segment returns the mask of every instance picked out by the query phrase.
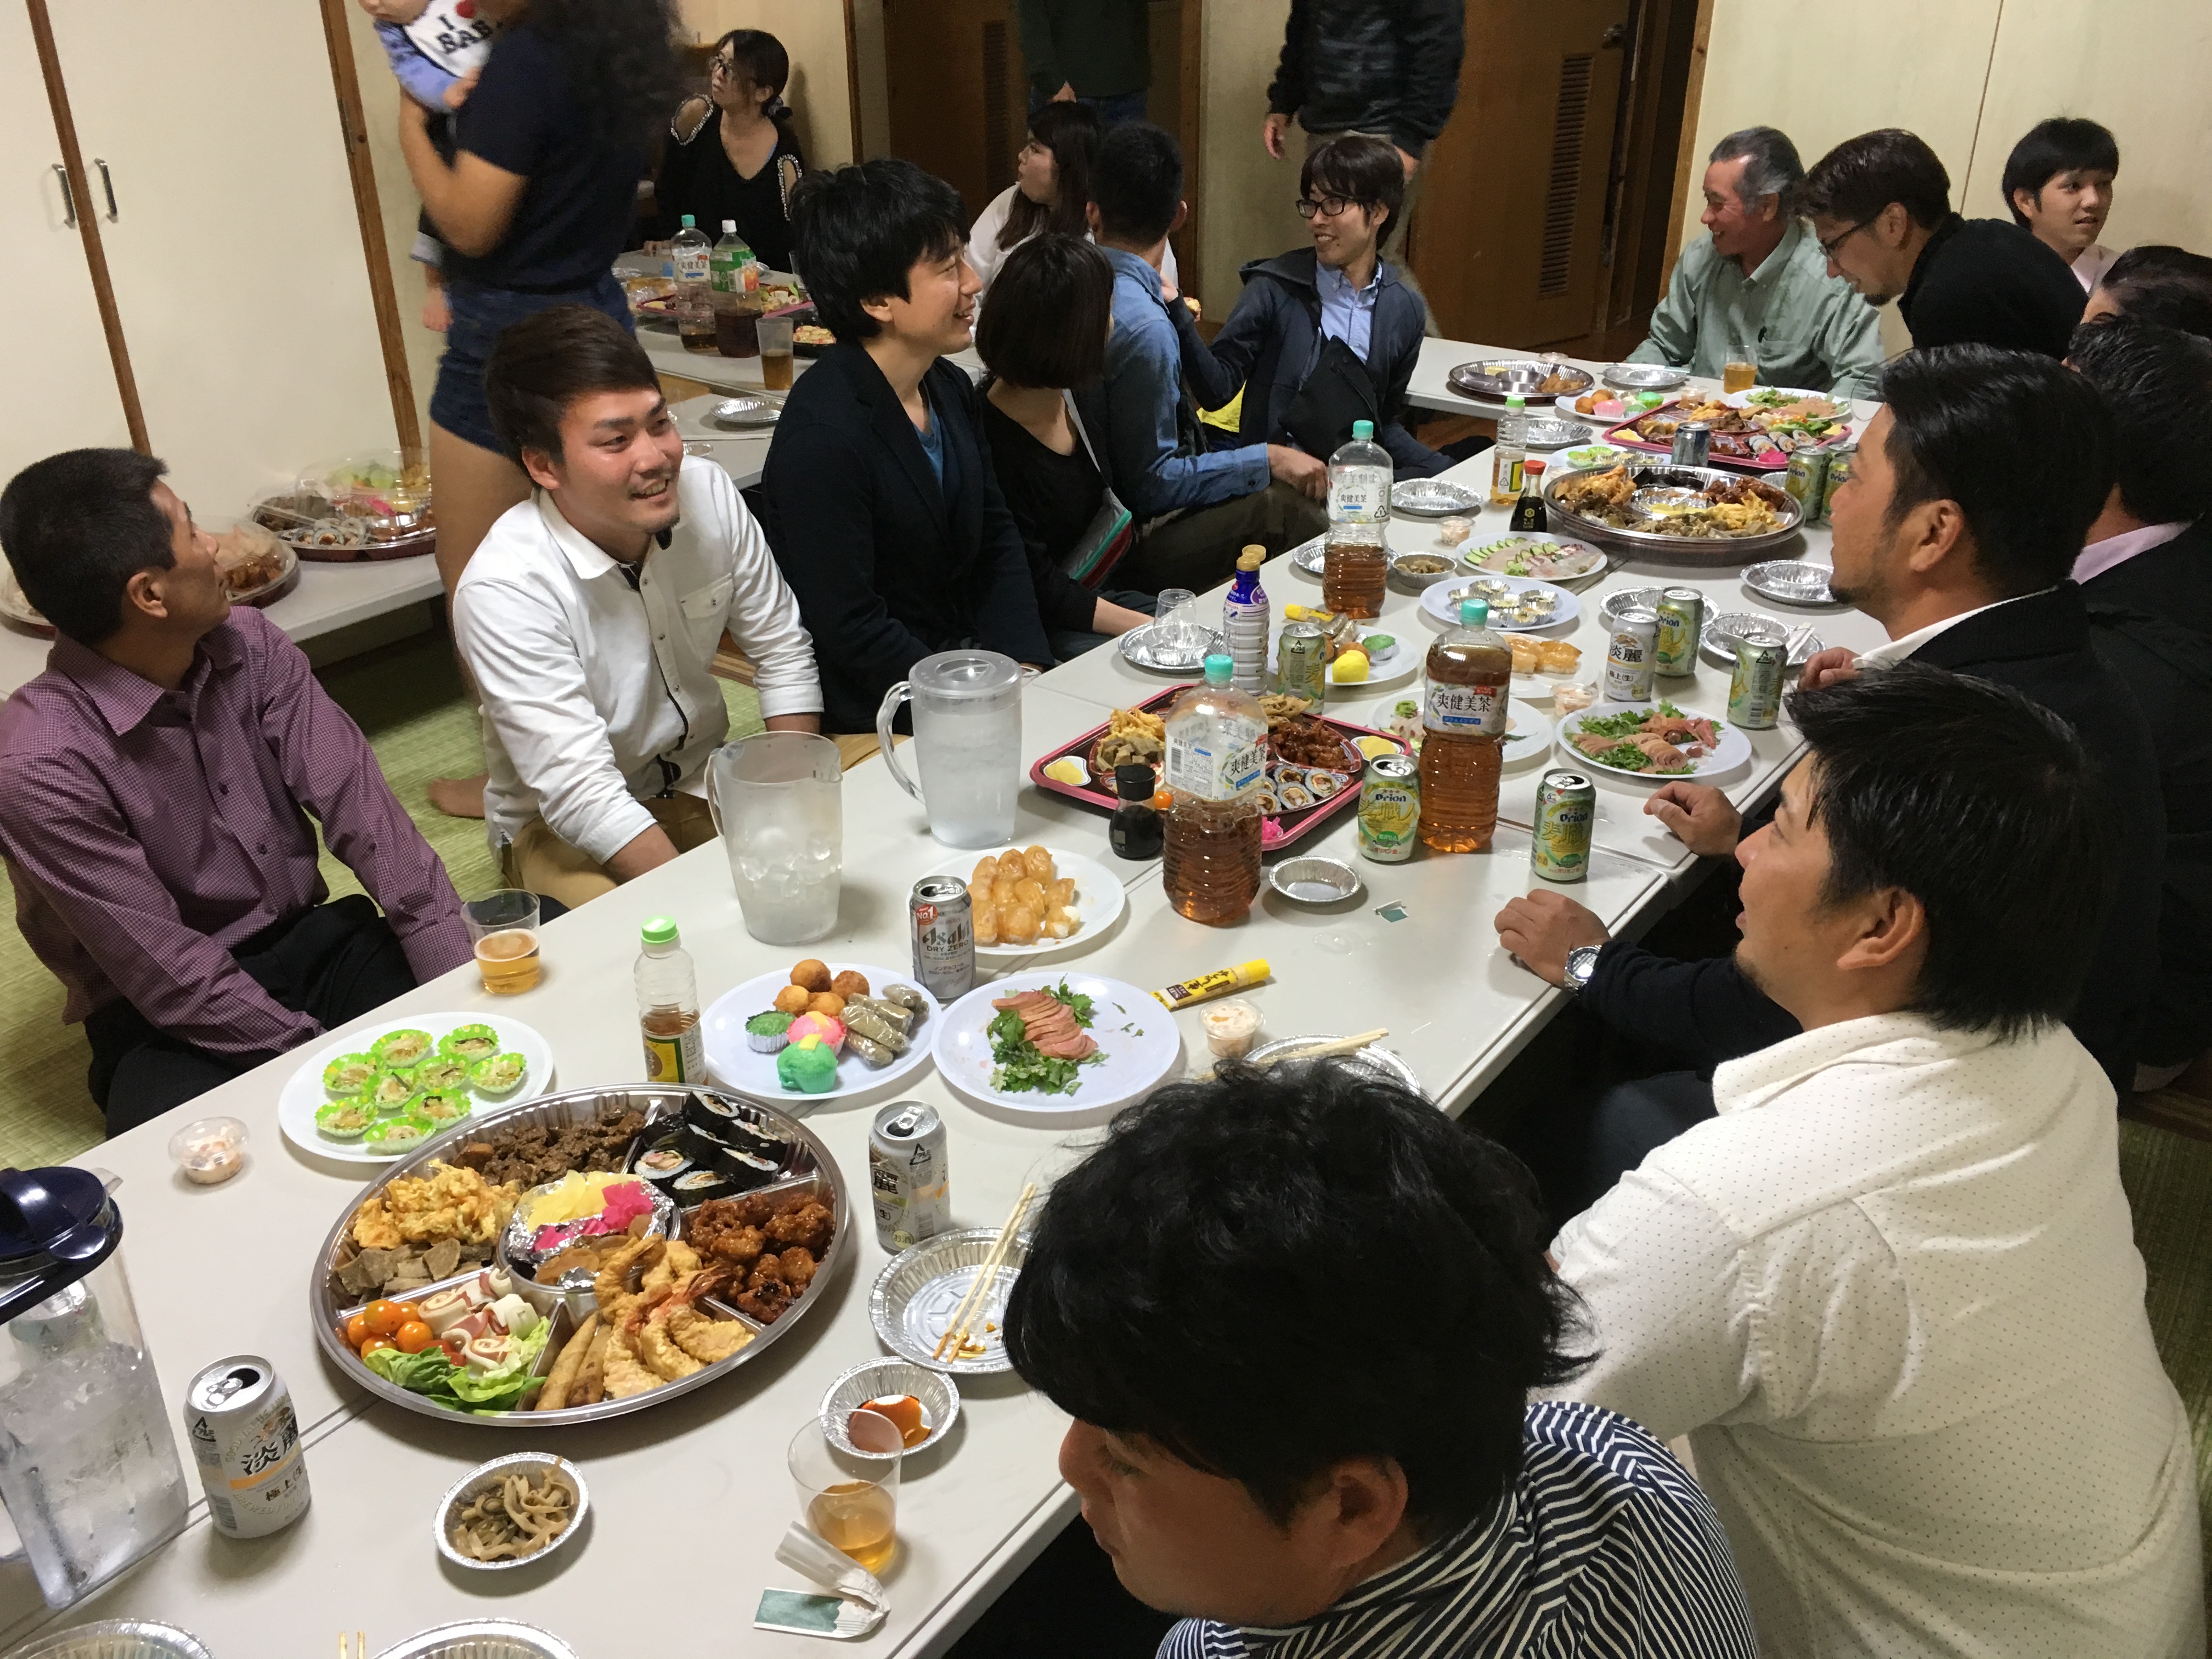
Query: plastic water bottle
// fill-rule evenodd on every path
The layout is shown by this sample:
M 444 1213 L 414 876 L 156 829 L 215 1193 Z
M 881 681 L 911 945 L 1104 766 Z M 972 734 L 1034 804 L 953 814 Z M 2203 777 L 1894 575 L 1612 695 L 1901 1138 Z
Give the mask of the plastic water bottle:
M 1265 547 L 1255 544 L 1243 549 L 1231 589 L 1224 602 L 1224 634 L 1233 664 L 1232 684 L 1237 690 L 1257 696 L 1266 689 L 1267 647 L 1271 631 L 1271 605 L 1258 574 L 1265 556 Z
M 1525 398 L 1515 393 L 1506 398 L 1506 413 L 1499 419 L 1493 452 L 1493 475 L 1490 495 L 1492 506 L 1510 507 L 1516 503 L 1522 489 L 1526 439 Z
M 735 222 L 725 219 L 720 225 L 724 234 L 709 252 L 709 285 L 715 293 L 749 294 L 758 291 L 758 260 L 748 244 L 738 234 Z
M 693 958 L 681 946 L 678 927 L 672 918 L 656 915 L 644 923 L 635 974 L 647 1081 L 658 1084 L 699 1083 L 706 1080 L 702 1029 Z
M 710 246 L 706 236 L 697 229 L 694 216 L 687 214 L 681 217 L 681 228 L 671 242 L 675 278 L 680 283 L 696 283 L 705 286 L 710 280 Z
M 704 234 L 696 229 L 693 216 L 684 215 L 680 230 L 672 240 L 671 256 L 678 284 L 674 307 L 680 339 L 687 349 L 705 352 L 714 351 L 714 317 L 710 289 L 709 246 Z
M 1322 600 L 1327 610 L 1359 618 L 1379 617 L 1384 599 L 1389 570 L 1388 531 L 1395 467 L 1388 451 L 1374 442 L 1372 422 L 1354 421 L 1352 439 L 1334 453 L 1328 465 L 1328 527 L 1323 556 Z

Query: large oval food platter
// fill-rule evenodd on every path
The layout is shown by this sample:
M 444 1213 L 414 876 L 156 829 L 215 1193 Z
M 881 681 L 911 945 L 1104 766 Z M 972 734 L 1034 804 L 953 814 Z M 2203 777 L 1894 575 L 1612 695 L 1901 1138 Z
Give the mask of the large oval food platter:
M 716 1090 L 639 1085 L 567 1092 L 471 1118 L 387 1170 L 346 1206 L 315 1259 L 308 1308 L 322 1353 L 354 1384 L 401 1407 L 436 1418 L 525 1431 L 594 1422 L 657 1406 L 715 1382 L 764 1352 L 811 1316 L 854 1255 L 855 1221 L 842 1174 L 823 1142 L 796 1119 L 763 1104 Z M 636 1393 L 559 1409 L 463 1413 L 379 1375 L 356 1353 L 343 1334 L 346 1321 L 373 1297 L 342 1285 L 338 1275 L 362 1255 L 351 1227 L 365 1205 L 385 1199 L 394 1181 L 434 1177 L 433 1163 L 452 1164 L 470 1144 L 514 1129 L 552 1132 L 614 1126 L 629 1112 L 644 1120 L 642 1132 L 629 1143 L 625 1165 L 642 1149 L 694 1131 L 685 1127 L 699 1121 L 740 1126 L 756 1139 L 773 1139 L 784 1148 L 775 1177 L 738 1195 L 775 1208 L 811 1200 L 830 1212 L 830 1235 L 803 1289 L 770 1320 L 757 1317 L 737 1306 L 734 1289 L 708 1292 L 695 1304 L 720 1330 L 734 1320 L 750 1334 L 734 1352 Z M 530 1261 L 509 1260 L 508 1228 L 501 1228 L 489 1265 L 510 1274 L 513 1290 L 553 1325 L 532 1374 L 546 1376 L 597 1301 L 592 1289 L 538 1284 L 526 1270 Z M 464 1286 L 485 1268 L 473 1265 L 404 1292 L 409 1299 L 427 1303 L 441 1291 Z M 677 1212 L 677 1237 L 684 1239 L 700 1208 L 696 1204 Z M 656 1200 L 655 1217 L 665 1217 L 670 1206 Z
M 1627 549 L 1638 556 L 1663 562 L 1701 565 L 1741 564 L 1754 554 L 1785 543 L 1798 532 L 1802 514 L 1797 501 L 1771 484 L 1764 487 L 1780 501 L 1769 501 L 1777 521 L 1770 527 L 1740 534 L 1699 536 L 1677 533 L 1655 527 L 1662 521 L 1631 510 L 1624 514 L 1633 521 L 1624 525 L 1564 504 L 1561 497 L 1583 482 L 1613 470 L 1606 467 L 1581 468 L 1547 480 L 1545 491 L 1550 528 L 1574 538 L 1587 538 Z M 1649 492 L 1695 492 L 1715 483 L 1732 485 L 1751 482 L 1741 474 L 1709 467 L 1677 466 L 1662 464 L 1625 464 L 1640 500 Z

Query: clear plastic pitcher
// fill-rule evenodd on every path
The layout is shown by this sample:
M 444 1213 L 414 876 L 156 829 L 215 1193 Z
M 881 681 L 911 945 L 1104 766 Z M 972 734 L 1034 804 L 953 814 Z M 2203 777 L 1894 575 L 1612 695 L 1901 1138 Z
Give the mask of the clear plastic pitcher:
M 933 837 L 952 848 L 1001 847 L 1012 838 L 1022 776 L 1020 695 L 1024 675 L 1019 664 L 1002 654 L 978 648 L 938 653 L 915 663 L 908 679 L 892 685 L 878 711 L 877 726 L 884 759 L 898 785 L 925 806 Z M 893 744 L 892 725 L 901 702 L 913 702 L 913 745 L 920 785 L 904 775 Z
M 708 800 L 717 830 L 724 841 L 746 930 L 757 940 L 778 945 L 805 943 L 827 936 L 836 925 L 842 873 L 842 763 L 837 745 L 829 738 L 797 732 L 770 732 L 725 744 L 711 757 L 707 772 Z
M 143 1338 L 120 1256 L 121 1216 L 100 1178 L 84 1170 L 0 1170 L 0 1497 L 48 1605 L 68 1607 L 182 1528 L 190 1497 L 154 1366 Z

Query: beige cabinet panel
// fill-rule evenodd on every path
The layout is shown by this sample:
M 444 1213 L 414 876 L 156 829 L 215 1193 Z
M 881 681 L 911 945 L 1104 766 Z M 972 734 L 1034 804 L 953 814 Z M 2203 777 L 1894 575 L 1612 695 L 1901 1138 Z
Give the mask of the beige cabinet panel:
M 24 6 L 0 4 L 0 293 L 7 296 L 3 340 L 8 395 L 0 400 L 0 484 L 33 460 L 60 450 L 84 447 L 129 447 L 128 429 L 80 238 L 67 224 L 62 178 L 53 171 L 61 154 Z
M 255 7 L 251 24 L 221 25 L 203 9 L 167 0 L 48 0 L 93 192 L 102 232 L 151 445 L 170 464 L 176 487 L 210 522 L 239 513 L 256 490 L 287 482 L 303 465 L 397 441 L 319 9 L 302 3 Z M 110 222 L 105 181 L 112 180 L 116 216 Z

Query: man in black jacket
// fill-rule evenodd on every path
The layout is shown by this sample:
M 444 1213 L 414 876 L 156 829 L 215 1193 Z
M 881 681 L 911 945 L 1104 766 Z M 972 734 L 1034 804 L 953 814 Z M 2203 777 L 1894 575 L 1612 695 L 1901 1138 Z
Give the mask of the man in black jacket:
M 1916 135 L 1896 128 L 1862 134 L 1835 147 L 1814 166 L 1805 180 L 1802 204 L 1832 276 L 1843 277 L 1874 307 L 1895 300 L 1917 349 L 1972 342 L 2063 359 L 2073 327 L 2081 319 L 2086 296 L 2064 260 L 2027 230 L 2008 221 L 1965 219 L 1950 210 L 1948 173 L 1933 150 Z
M 872 732 L 883 696 L 924 655 L 972 644 L 1040 666 L 1052 662 L 1023 543 L 1001 495 L 981 432 L 979 398 L 965 373 L 943 358 L 970 343 L 978 279 L 964 258 L 963 205 L 951 187 L 907 162 L 884 159 L 807 175 L 795 194 L 793 215 L 799 255 L 817 312 L 839 338 L 789 393 L 763 472 L 763 526 L 814 643 L 824 702 L 823 730 L 835 733 Z
M 1905 659 L 2009 684 L 2069 722 L 2100 765 L 2122 836 L 2117 893 L 2071 1026 L 2121 1092 L 2132 1086 L 2143 1012 L 2157 979 L 2157 932 L 2166 832 L 2157 760 L 2143 717 L 2124 684 L 2098 660 L 2084 597 L 2067 573 L 2113 478 L 2112 423 L 2100 395 L 2057 363 L 2033 355 L 1966 346 L 1911 353 L 1892 365 L 1883 379 L 1884 405 L 1864 433 L 1854 478 L 1834 498 L 1832 591 L 1883 623 L 1890 642 L 1852 659 L 1850 652 L 1822 652 L 1803 671 L 1809 685 Z M 1593 913 L 1548 890 L 1510 902 L 1496 919 L 1502 943 L 1541 978 L 1580 989 L 1584 1001 L 1607 1025 L 1692 1057 L 1702 1071 L 1793 1034 L 1796 1025 L 1726 958 L 1695 963 L 1666 962 L 1607 934 Z M 1594 1198 L 1652 1146 L 1711 1112 L 1710 1085 L 1675 1077 L 1613 1091 L 1599 1105 L 1584 1199 Z M 1736 852 L 1742 824 L 1719 790 L 1670 783 L 1648 805 L 1695 853 Z

